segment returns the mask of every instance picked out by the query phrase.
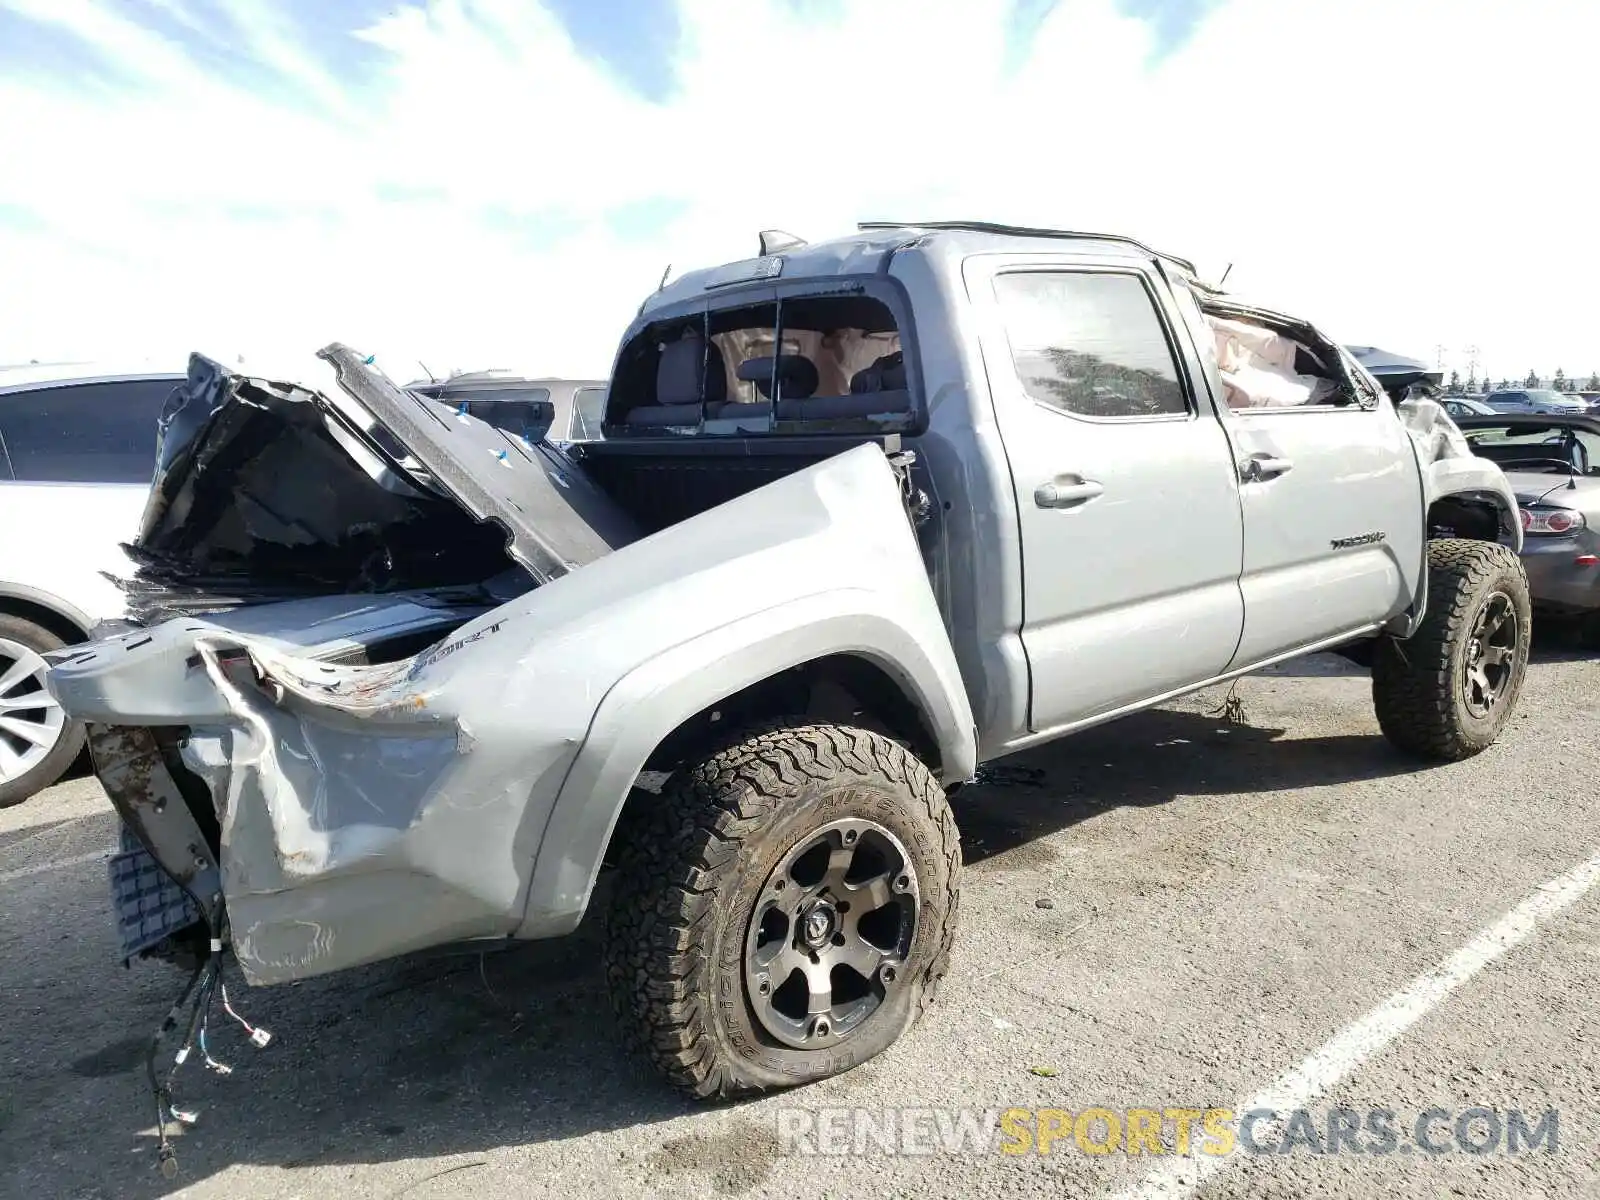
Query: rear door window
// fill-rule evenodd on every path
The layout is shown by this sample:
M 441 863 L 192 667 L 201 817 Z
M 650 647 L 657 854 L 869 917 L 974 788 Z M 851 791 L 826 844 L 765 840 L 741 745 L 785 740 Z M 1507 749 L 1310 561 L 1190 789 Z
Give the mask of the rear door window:
M 1190 406 L 1171 345 L 1159 317 L 1153 296 L 1136 275 L 1120 273 L 1017 271 L 996 276 L 995 289 L 1005 321 L 1015 367 L 1028 396 L 1041 405 L 1076 415 L 1098 418 L 1145 418 L 1187 414 Z
M 76 384 L 34 389 L 0 396 L 0 432 L 17 482 L 132 484 L 148 484 L 153 476 L 158 421 L 164 405 L 181 381 L 174 378 Z

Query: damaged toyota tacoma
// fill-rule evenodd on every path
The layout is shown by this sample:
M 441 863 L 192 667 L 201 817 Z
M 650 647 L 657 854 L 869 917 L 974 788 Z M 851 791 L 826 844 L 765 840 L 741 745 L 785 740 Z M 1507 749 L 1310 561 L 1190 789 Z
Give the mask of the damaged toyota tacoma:
M 1402 752 L 1444 762 L 1490 746 L 1518 699 L 1531 633 L 1518 507 L 1498 467 L 1471 454 L 1435 405 L 1395 405 L 1344 349 L 1304 321 L 1239 302 L 1201 283 L 1191 265 L 1125 238 L 965 223 L 872 226 L 819 245 L 764 236 L 760 257 L 682 276 L 647 298 L 619 344 L 599 442 L 534 444 L 397 386 L 357 350 L 331 344 L 294 380 L 236 373 L 198 355 L 162 417 L 159 465 L 124 586 L 139 627 L 56 655 L 48 686 L 87 731 L 95 767 L 129 835 L 113 871 L 125 954 L 162 953 L 198 935 L 200 1006 L 229 954 L 252 984 L 274 985 L 445 944 L 485 945 L 571 933 L 607 867 L 605 975 L 625 1037 L 689 1094 L 722 1098 L 836 1074 L 884 1050 L 927 1004 L 952 950 L 961 858 L 947 795 L 986 762 L 1306 652 L 1337 649 L 1370 664 L 1377 725 Z

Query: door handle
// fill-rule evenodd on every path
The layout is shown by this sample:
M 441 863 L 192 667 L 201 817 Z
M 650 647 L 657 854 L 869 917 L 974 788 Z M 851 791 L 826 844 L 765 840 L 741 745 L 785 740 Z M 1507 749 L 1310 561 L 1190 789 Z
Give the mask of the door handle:
M 1294 464 L 1291 459 L 1264 454 L 1258 454 L 1244 460 L 1240 463 L 1240 479 L 1245 482 L 1257 482 L 1281 476 L 1291 470 Z
M 1034 494 L 1035 504 L 1041 508 L 1067 508 L 1082 504 L 1094 499 L 1103 493 L 1103 487 L 1099 482 L 1079 479 L 1074 476 L 1063 477 L 1076 482 L 1049 482 L 1039 485 Z

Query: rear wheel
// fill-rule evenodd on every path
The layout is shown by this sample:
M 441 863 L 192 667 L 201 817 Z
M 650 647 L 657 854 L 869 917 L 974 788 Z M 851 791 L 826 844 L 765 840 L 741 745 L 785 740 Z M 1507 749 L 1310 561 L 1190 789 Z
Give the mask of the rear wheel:
M 1514 709 L 1526 671 L 1532 620 L 1528 583 L 1520 561 L 1511 550 L 1491 542 L 1440 538 L 1429 543 L 1428 609 L 1418 630 L 1409 640 L 1382 639 L 1375 654 L 1372 673 L 1374 705 L 1383 733 L 1401 750 L 1438 761 L 1455 761 L 1475 755 L 1493 743 Z
M 876 733 L 854 728 L 798 724 L 751 735 L 677 775 L 630 827 L 618 831 L 617 885 L 607 921 L 606 976 L 624 1036 L 682 1090 L 702 1099 L 758 1092 L 837 1074 L 888 1048 L 919 1014 L 946 968 L 955 925 L 960 858 L 956 831 L 942 791 L 924 764 L 902 746 Z
M 0 808 L 18 804 L 57 781 L 75 761 L 85 741 L 81 724 L 67 720 L 61 708 L 47 690 L 44 681 L 47 666 L 41 654 L 64 647 L 67 643 L 45 628 L 18 617 L 0 613 Z

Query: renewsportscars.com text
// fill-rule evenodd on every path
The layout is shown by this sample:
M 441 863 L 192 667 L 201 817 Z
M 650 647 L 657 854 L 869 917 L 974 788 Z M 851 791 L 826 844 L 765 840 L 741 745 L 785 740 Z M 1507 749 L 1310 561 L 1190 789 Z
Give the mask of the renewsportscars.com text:
M 836 1156 L 879 1154 L 917 1155 L 954 1154 L 1188 1156 L 1267 1155 L 1554 1154 L 1560 1145 L 1560 1113 L 1556 1108 L 1530 1112 L 1484 1106 L 1404 1112 L 1378 1107 L 1246 1111 L 1171 1105 L 1124 1108 L 1093 1106 L 1080 1109 L 784 1108 L 776 1114 L 780 1148 L 786 1154 Z

